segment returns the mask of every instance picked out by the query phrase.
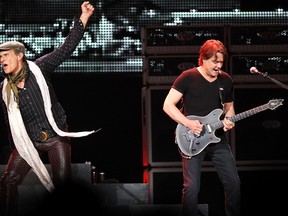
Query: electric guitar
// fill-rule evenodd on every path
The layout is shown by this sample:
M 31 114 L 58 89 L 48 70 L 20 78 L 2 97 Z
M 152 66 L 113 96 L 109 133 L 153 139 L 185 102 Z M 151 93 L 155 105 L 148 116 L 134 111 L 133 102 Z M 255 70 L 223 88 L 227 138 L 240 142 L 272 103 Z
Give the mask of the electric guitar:
M 215 136 L 215 131 L 220 128 L 224 127 L 223 120 L 219 120 L 223 112 L 221 109 L 215 109 L 205 116 L 190 115 L 186 117 L 192 120 L 199 120 L 203 125 L 203 129 L 199 136 L 197 136 L 190 131 L 187 127 L 179 123 L 176 128 L 175 134 L 176 136 L 176 143 L 179 148 L 181 156 L 186 158 L 190 158 L 198 154 L 204 150 L 206 146 L 207 146 L 211 143 L 218 143 L 221 139 Z M 285 99 L 272 99 L 268 103 L 254 108 L 238 114 L 229 118 L 230 121 L 235 122 L 243 119 L 268 109 L 273 110 L 280 106 Z

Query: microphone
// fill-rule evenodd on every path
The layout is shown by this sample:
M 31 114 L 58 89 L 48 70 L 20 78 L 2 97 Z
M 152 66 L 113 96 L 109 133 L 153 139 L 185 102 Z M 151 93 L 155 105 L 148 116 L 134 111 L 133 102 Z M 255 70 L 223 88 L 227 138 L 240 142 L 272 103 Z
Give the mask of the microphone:
M 271 77 L 269 76 L 267 72 L 263 73 L 263 72 L 258 71 L 256 67 L 252 67 L 251 66 L 250 71 L 252 74 L 256 73 L 261 75 L 265 78 L 267 78 L 271 80 L 271 81 L 284 88 L 287 90 L 288 90 L 288 86 Z
M 256 67 L 252 67 L 251 66 L 250 71 L 252 74 L 255 73 L 259 73 L 259 72 Z

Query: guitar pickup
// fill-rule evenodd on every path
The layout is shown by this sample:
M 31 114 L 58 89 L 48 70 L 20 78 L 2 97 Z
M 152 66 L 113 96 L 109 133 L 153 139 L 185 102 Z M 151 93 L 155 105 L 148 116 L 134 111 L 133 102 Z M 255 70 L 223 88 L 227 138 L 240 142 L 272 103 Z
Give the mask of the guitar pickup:
M 210 125 L 208 123 L 206 126 L 208 133 L 212 133 L 212 129 Z

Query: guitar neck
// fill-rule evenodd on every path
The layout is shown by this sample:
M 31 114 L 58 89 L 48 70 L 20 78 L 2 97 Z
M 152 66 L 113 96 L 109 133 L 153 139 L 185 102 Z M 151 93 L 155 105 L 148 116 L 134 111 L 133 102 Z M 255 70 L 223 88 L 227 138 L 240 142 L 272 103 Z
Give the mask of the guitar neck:
M 229 120 L 235 123 L 236 122 L 238 121 L 246 118 L 256 114 L 258 113 L 266 110 L 269 109 L 269 103 L 263 105 L 261 105 L 252 109 L 248 110 L 231 117 L 229 117 Z M 220 128 L 224 127 L 223 120 L 216 122 L 212 124 L 211 123 L 211 127 L 215 130 L 219 129 Z
M 262 105 L 246 111 L 238 114 L 234 116 L 230 117 L 229 118 L 230 121 L 235 122 L 236 122 L 243 119 L 251 116 L 266 110 L 269 109 L 269 105 L 268 103 L 263 105 Z

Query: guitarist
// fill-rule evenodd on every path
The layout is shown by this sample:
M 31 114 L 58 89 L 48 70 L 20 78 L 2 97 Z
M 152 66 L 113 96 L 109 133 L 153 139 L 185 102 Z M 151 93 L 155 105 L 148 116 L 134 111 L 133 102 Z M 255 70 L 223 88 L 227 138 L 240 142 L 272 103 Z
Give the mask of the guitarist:
M 226 118 L 235 115 L 233 99 L 234 97 L 233 82 L 230 76 L 225 72 L 221 70 L 227 51 L 224 45 L 218 40 L 211 39 L 206 41 L 200 48 L 198 62 L 198 66 L 184 71 L 175 80 L 163 104 L 163 110 L 168 116 L 179 124 L 186 126 L 196 136 L 201 136 L 203 126 L 199 120 L 192 120 L 186 117 L 187 115 L 205 116 L 215 109 L 219 108 L 223 109 L 223 128 L 216 131 L 216 135 L 222 140 L 217 143 L 211 143 L 200 153 L 191 157 L 182 157 L 183 179 L 184 187 L 182 191 L 182 214 L 185 216 L 197 216 L 198 194 L 200 189 L 201 175 L 201 168 L 204 157 L 208 157 L 216 168 L 219 177 L 223 185 L 225 193 L 225 210 L 226 216 L 240 216 L 240 198 L 241 200 L 240 180 L 234 158 L 229 144 L 224 132 L 230 130 L 234 127 L 234 123 Z M 183 105 L 183 109 L 179 109 L 177 105 L 182 99 Z

